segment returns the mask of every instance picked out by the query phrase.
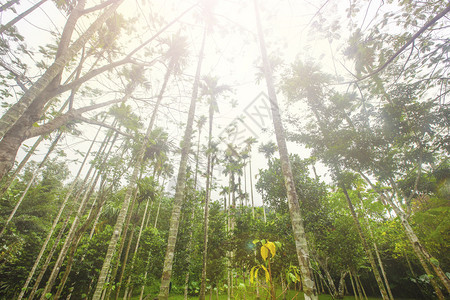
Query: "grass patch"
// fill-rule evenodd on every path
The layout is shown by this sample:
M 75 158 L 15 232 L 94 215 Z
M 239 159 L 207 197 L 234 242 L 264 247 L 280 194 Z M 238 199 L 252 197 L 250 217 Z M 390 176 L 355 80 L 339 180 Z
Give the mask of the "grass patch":
M 260 298 L 256 298 L 256 289 L 252 287 L 245 287 L 240 289 L 235 287 L 234 299 L 239 300 L 252 300 L 256 299 L 263 300 L 269 300 L 270 298 L 267 292 L 260 288 Z M 287 290 L 286 300 L 297 299 L 304 299 L 302 292 L 298 292 L 294 290 Z M 206 295 L 206 299 L 217 300 L 227 300 L 227 296 L 226 291 L 218 294 L 218 299 L 214 290 L 211 299 L 209 290 Z M 180 294 L 170 294 L 168 299 L 175 300 L 184 300 L 184 295 Z M 319 300 L 331 300 L 333 299 L 330 295 L 324 294 L 319 296 Z M 284 300 L 281 289 L 277 289 L 276 293 L 277 297 L 277 300 Z M 345 296 L 343 300 L 350 300 L 355 299 L 353 296 Z M 377 300 L 382 299 L 381 297 L 368 297 L 368 300 Z M 188 300 L 198 299 L 198 296 L 188 296 Z M 139 294 L 131 298 L 133 300 L 139 300 Z M 155 295 L 148 299 L 152 300 L 156 297 L 156 293 Z

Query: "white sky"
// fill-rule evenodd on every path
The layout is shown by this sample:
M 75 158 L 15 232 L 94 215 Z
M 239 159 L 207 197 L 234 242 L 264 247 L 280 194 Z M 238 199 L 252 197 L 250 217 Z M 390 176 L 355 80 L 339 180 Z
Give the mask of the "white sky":
M 221 84 L 232 86 L 234 92 L 219 104 L 220 113 L 214 117 L 217 125 L 214 129 L 215 134 L 219 134 L 229 123 L 242 114 L 245 107 L 262 92 L 266 92 L 265 82 L 256 83 L 256 65 L 260 59 L 259 47 L 256 38 L 255 20 L 252 1 L 220 0 L 216 10 L 217 20 L 217 28 L 208 38 L 202 75 L 218 76 Z M 281 55 L 286 65 L 294 61 L 296 57 L 318 60 L 326 71 L 334 72 L 331 49 L 335 55 L 340 52 L 339 46 L 343 42 L 334 42 L 330 45 L 327 40 L 308 34 L 311 28 L 311 21 L 320 20 L 315 14 L 323 4 L 323 14 L 334 16 L 343 15 L 349 1 L 338 0 L 329 1 L 263 0 L 262 5 L 262 20 L 269 52 Z M 188 103 L 190 99 L 192 84 L 192 78 L 195 73 L 196 59 L 201 39 L 202 27 L 198 22 L 198 10 L 194 13 L 190 13 L 181 20 L 183 34 L 189 38 L 191 58 L 189 67 L 185 70 L 183 80 L 172 82 L 167 94 L 168 99 L 172 100 L 170 106 L 162 109 L 162 114 L 158 121 L 158 125 L 166 128 L 177 146 L 185 128 L 175 125 L 185 120 Z M 54 7 L 51 1 L 28 17 L 26 22 L 20 22 L 19 31 L 25 36 L 30 49 L 35 50 L 52 41 L 49 33 L 38 28 L 56 29 L 60 32 L 65 19 L 63 14 Z M 138 17 L 140 32 L 136 32 L 143 40 L 147 39 L 155 29 L 149 29 L 147 25 L 151 12 L 161 14 L 166 22 L 177 16 L 179 12 L 190 6 L 193 1 L 170 0 L 166 1 L 156 1 L 150 6 L 141 1 L 126 0 L 120 9 L 123 14 Z M 74 149 L 86 151 L 92 138 L 97 130 L 96 126 L 87 125 L 78 127 L 83 131 L 83 136 L 64 140 L 60 146 L 69 154 L 68 159 L 79 157 L 69 150 Z M 154 96 L 159 90 L 164 70 L 160 64 L 148 72 L 153 87 L 148 91 L 141 91 L 140 95 L 148 97 Z M 260 168 L 265 168 L 265 158 L 257 152 L 258 145 L 274 138 L 268 133 L 264 134 L 258 129 L 260 133 L 252 154 L 253 160 L 253 175 Z M 141 103 L 129 102 L 145 119 L 145 125 L 150 113 Z M 308 157 L 308 152 L 298 145 L 289 143 L 290 153 L 298 153 L 303 157 Z M 198 104 L 197 116 L 207 114 L 207 108 L 204 101 Z M 33 159 L 40 161 L 47 150 L 42 145 Z M 133 39 L 123 42 L 132 49 L 140 40 L 133 35 Z M 86 29 L 89 24 L 87 19 L 77 25 L 80 31 Z M 3 25 L 11 18 L 11 14 L 3 13 L 1 20 Z M 180 30 L 180 24 L 170 27 L 167 33 L 174 33 Z M 21 8 L 30 6 L 35 1 L 22 0 Z M 89 104 L 90 100 L 77 99 L 78 106 Z M 32 70 L 27 74 L 31 77 L 38 74 L 38 70 Z M 225 185 L 227 180 L 218 176 L 219 184 Z M 110 100 L 113 95 L 109 94 L 98 101 Z M 229 104 L 231 99 L 239 105 L 234 108 Z M 203 133 L 203 142 L 206 143 L 207 129 Z M 318 167 L 319 172 L 325 175 L 326 169 Z M 283 98 L 280 93 L 279 100 L 283 108 Z M 341 32 L 344 36 L 349 33 L 344 28 Z M 112 84 L 101 81 L 96 84 Z M 92 2 L 88 1 L 87 7 L 92 6 Z M 27 141 L 26 145 L 31 145 L 32 141 Z M 176 168 L 178 162 L 173 161 Z M 76 173 L 75 166 L 72 173 Z M 260 198 L 256 196 L 258 204 Z

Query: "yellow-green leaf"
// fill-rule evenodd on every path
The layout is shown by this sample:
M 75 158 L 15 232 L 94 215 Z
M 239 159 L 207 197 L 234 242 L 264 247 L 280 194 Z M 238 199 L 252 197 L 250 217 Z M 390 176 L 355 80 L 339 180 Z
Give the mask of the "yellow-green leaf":
M 268 248 L 270 251 L 272 255 L 272 257 L 274 257 L 276 253 L 276 248 L 274 243 L 272 242 L 267 242 L 264 246 Z
M 265 272 L 266 282 L 269 282 L 270 280 L 270 274 L 266 268 L 266 266 L 265 268 L 262 264 L 261 267 L 263 268 Z
M 264 245 L 261 248 L 261 255 L 264 261 L 266 261 L 266 260 L 268 256 L 269 252 L 268 248 Z
M 250 280 L 253 285 L 254 279 L 255 274 L 254 273 L 256 266 L 252 267 L 252 268 L 250 272 Z

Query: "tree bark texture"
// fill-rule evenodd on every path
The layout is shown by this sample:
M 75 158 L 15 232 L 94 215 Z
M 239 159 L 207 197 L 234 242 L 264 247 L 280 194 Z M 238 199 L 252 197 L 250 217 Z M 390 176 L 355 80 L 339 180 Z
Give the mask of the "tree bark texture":
M 315 300 L 319 298 L 316 291 L 310 266 L 309 250 L 308 247 L 303 222 L 303 220 L 293 179 L 285 137 L 284 130 L 282 123 L 272 76 L 272 72 L 269 61 L 266 48 L 258 9 L 257 0 L 254 1 L 258 34 L 261 51 L 264 67 L 264 73 L 266 80 L 271 107 L 273 121 L 280 157 L 285 185 L 287 193 L 290 214 L 297 255 L 299 261 L 304 289 L 304 296 L 307 300 L 311 299 Z
M 192 95 L 184 137 L 183 138 L 181 158 L 177 179 L 176 190 L 173 202 L 172 214 L 171 214 L 167 249 L 166 251 L 162 276 L 160 290 L 158 297 L 160 300 L 164 300 L 168 299 L 170 281 L 172 273 L 173 260 L 180 218 L 181 216 L 181 208 L 184 198 L 184 194 L 186 182 L 186 176 L 187 162 L 190 150 L 194 119 L 195 115 L 196 103 L 198 99 L 198 93 L 202 62 L 203 62 L 203 54 L 206 41 L 207 31 L 206 26 L 205 26 L 197 67 L 196 73 L 194 81 Z

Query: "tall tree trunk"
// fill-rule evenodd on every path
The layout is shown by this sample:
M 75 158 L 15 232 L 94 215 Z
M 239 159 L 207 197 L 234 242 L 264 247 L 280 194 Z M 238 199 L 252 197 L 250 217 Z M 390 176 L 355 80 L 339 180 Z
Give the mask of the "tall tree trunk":
M 57 248 L 61 240 L 63 234 L 69 223 L 72 212 L 71 210 L 67 215 L 66 219 L 61 227 L 61 228 L 54 242 L 52 247 L 47 255 L 47 257 L 41 269 L 30 293 L 28 297 L 30 300 L 34 299 L 35 294 L 40 284 L 42 279 L 46 272 L 53 256 L 53 255 Z
M 165 257 L 160 289 L 158 297 L 160 300 L 164 300 L 168 299 L 170 281 L 172 272 L 173 259 L 179 224 L 181 207 L 183 202 L 186 179 L 187 162 L 190 150 L 191 142 L 191 137 L 193 129 L 193 123 L 195 115 L 196 102 L 198 97 L 198 92 L 201 69 L 203 58 L 203 54 L 206 41 L 207 30 L 205 25 L 202 43 L 200 50 L 196 73 L 194 81 L 190 107 L 189 109 L 188 118 L 182 144 L 183 145 L 182 150 L 177 180 L 175 196 L 174 196 L 172 212 L 170 220 L 168 243 Z
M 252 170 L 252 162 L 251 157 L 250 155 L 249 162 L 249 169 L 250 183 L 249 181 L 250 187 L 250 191 L 252 207 L 252 215 L 253 219 L 255 219 L 255 215 L 254 198 L 253 191 Z
M 190 249 L 192 249 L 193 239 L 194 226 L 195 222 L 195 206 L 194 199 L 192 205 L 191 219 L 189 231 L 189 239 L 187 247 L 188 251 L 186 262 L 186 271 L 184 289 L 184 300 L 187 300 L 188 294 L 188 286 L 190 274 L 191 259 L 193 251 Z
M 382 279 L 378 270 L 377 264 L 376 264 L 374 259 L 373 254 L 368 245 L 366 237 L 362 229 L 357 215 L 355 211 L 351 200 L 344 183 L 341 182 L 340 184 L 344 194 L 350 211 L 362 243 L 366 254 L 367 255 L 372 268 L 373 273 L 377 282 L 382 298 L 388 300 L 389 298 Z M 340 172 L 337 168 L 338 176 L 341 177 Z
M 55 228 L 64 209 L 78 182 L 77 180 L 81 174 L 83 167 L 87 160 L 88 155 L 86 155 L 80 168 L 68 191 L 58 214 L 54 221 L 52 227 L 52 231 Z M 47 268 L 53 255 L 53 253 L 60 241 L 62 232 L 61 231 L 52 249 L 48 255 L 46 260 L 36 281 L 30 294 L 29 299 L 33 299 L 34 295 Z M 73 202 L 76 203 L 81 195 L 81 190 L 87 183 L 87 181 L 95 165 L 91 165 L 84 180 L 82 185 L 76 195 Z M 102 155 L 106 148 L 106 146 L 112 136 L 107 136 L 100 147 L 96 155 L 95 159 L 97 159 Z M 68 223 L 73 210 L 73 208 L 71 208 L 68 214 L 68 216 L 61 230 L 64 231 Z M 107 155 L 109 154 L 117 136 L 116 134 L 111 146 Z M 46 244 L 48 242 L 51 236 L 47 236 Z M 92 142 L 91 146 L 94 144 Z
M 87 173 L 83 182 L 83 186 L 87 186 L 86 190 L 79 205 L 78 210 L 75 216 L 59 255 L 48 280 L 41 297 L 41 300 L 45 300 L 45 294 L 50 292 L 56 280 L 58 274 L 71 245 L 75 241 L 74 238 L 78 226 L 86 207 L 88 201 L 91 188 L 95 186 L 99 178 L 100 173 L 98 173 L 98 176 L 93 176 L 88 185 L 88 182 L 91 174 L 94 169 L 94 164 L 89 169 Z M 78 200 L 82 193 L 81 189 L 80 187 L 80 192 L 78 192 L 75 198 L 75 202 Z M 104 159 L 105 162 L 110 153 L 113 146 L 112 144 L 107 155 Z M 101 152 L 99 151 L 96 156 L 97 159 Z M 114 144 L 117 134 L 113 140 L 113 144 Z
M 130 229 L 130 223 L 134 206 L 135 205 L 137 189 L 136 189 L 130 206 L 129 213 L 126 218 L 122 236 L 118 249 L 116 256 L 116 261 L 112 270 L 109 274 L 109 281 L 114 282 L 120 265 L 122 253 L 124 248 L 126 239 L 128 234 L 128 230 Z M 116 290 L 116 294 L 115 298 L 117 299 L 121 288 L 121 282 L 123 277 L 123 273 L 125 268 L 126 262 L 128 255 L 126 249 L 126 259 L 124 259 L 122 266 L 121 275 L 119 279 L 119 283 Z M 110 300 L 110 295 L 112 291 L 112 284 L 110 284 L 105 292 L 105 297 Z M 129 248 L 131 242 L 130 241 L 127 246 L 127 250 Z M 131 234 L 130 240 L 132 240 L 132 236 Z
M 191 257 L 192 253 L 191 248 L 192 248 L 193 236 L 194 227 L 193 227 L 195 215 L 195 205 L 194 200 L 192 204 L 191 221 L 191 225 L 189 229 L 189 238 L 187 247 L 188 251 L 186 262 L 186 269 L 184 289 L 184 299 L 187 300 L 188 296 L 188 286 L 190 274 Z M 201 133 L 202 125 L 199 123 L 198 130 L 197 148 L 196 153 L 196 162 L 194 180 L 194 191 L 198 190 L 197 189 L 197 180 L 199 163 L 200 145 Z M 226 209 L 226 202 L 225 204 L 225 211 Z
M 366 300 L 368 300 L 364 287 L 362 284 L 361 280 L 360 279 L 358 275 L 356 278 L 357 282 L 358 280 L 359 286 L 360 286 L 365 299 Z
M 147 200 L 142 219 L 140 229 L 138 235 L 134 252 L 132 257 L 130 269 L 129 273 L 130 272 L 126 286 L 125 294 L 124 299 L 127 294 L 130 287 L 131 277 L 131 273 L 134 267 L 135 262 L 138 249 L 139 249 L 140 241 L 144 228 L 146 217 L 147 212 L 150 200 L 150 198 Z
M 206 182 L 206 190 L 204 212 L 204 234 L 203 239 L 204 243 L 203 252 L 203 262 L 201 278 L 201 283 L 199 296 L 199 300 L 205 300 L 206 286 L 207 265 L 208 243 L 209 214 L 209 205 L 211 193 L 212 169 L 212 138 L 212 133 L 214 113 L 214 100 L 213 95 L 210 101 L 209 114 L 209 126 L 207 159 Z
M 31 156 L 35 153 L 34 152 L 39 145 L 44 139 L 43 135 L 37 139 L 33 145 L 27 152 L 25 156 L 21 161 L 17 167 L 12 173 L 11 175 L 3 177 L 4 184 L 2 181 L 2 186 L 0 190 L 0 199 L 2 198 L 4 194 L 8 189 L 9 188 L 16 177 L 20 172 L 26 164 Z
M 386 196 L 385 194 L 372 184 L 371 180 L 363 173 L 359 171 L 359 173 L 372 188 L 379 194 L 382 199 L 389 204 L 399 218 L 408 239 L 418 259 L 429 278 L 432 285 L 439 299 L 445 299 L 445 298 L 439 286 L 434 279 L 434 276 L 428 266 L 427 263 L 432 266 L 436 274 L 446 289 L 449 294 L 450 292 L 450 281 L 442 270 L 439 265 L 433 263 L 432 257 L 421 243 L 408 221 L 405 212 L 399 207 L 395 204 L 391 198 Z
M 42 293 L 41 300 L 46 300 L 46 294 L 51 292 L 57 278 L 59 272 L 69 250 L 71 245 L 76 241 L 76 237 L 77 229 L 85 210 L 90 195 L 90 191 L 91 187 L 95 187 L 99 176 L 95 176 L 97 177 L 91 181 L 80 203 L 80 205 L 73 221 L 61 250 L 53 268 L 52 272 Z
M 339 299 L 343 299 L 344 297 L 344 296 L 345 278 L 348 272 L 346 271 L 342 271 L 340 275 L 339 285 L 338 290 L 338 294 L 336 298 Z
M 264 75 L 266 80 L 271 107 L 272 115 L 282 169 L 288 200 L 290 215 L 297 254 L 300 266 L 304 289 L 304 295 L 305 299 L 312 299 L 317 300 L 318 296 L 316 291 L 310 266 L 309 253 L 306 237 L 304 229 L 303 220 L 294 183 L 286 142 L 274 85 L 270 63 L 268 57 L 261 24 L 257 0 L 254 0 L 257 28 L 262 57 L 264 68 Z
M 14 208 L 10 214 L 3 228 L 0 233 L 0 238 L 2 237 L 7 227 L 12 219 L 15 215 L 18 209 L 25 197 L 34 181 L 40 170 L 44 165 L 52 152 L 56 146 L 62 134 L 63 133 L 59 132 L 50 146 L 46 154 L 41 162 L 33 173 L 27 185 L 20 198 L 17 202 Z
M 89 156 L 93 146 L 100 131 L 100 127 L 88 150 L 78 171 L 76 176 L 71 185 L 62 204 L 54 220 L 51 228 L 44 242 L 32 268 L 17 300 L 21 300 L 24 295 L 33 276 L 45 251 L 45 250 L 56 227 L 65 208 L 69 198 L 71 194 L 72 194 L 78 179 L 85 164 Z
M 362 300 L 363 300 L 363 296 L 360 283 L 359 284 L 358 278 L 356 273 L 354 273 L 353 276 L 357 291 L 358 295 L 358 297 Z
M 95 291 L 93 296 L 93 300 L 98 300 L 101 298 L 105 283 L 106 283 L 106 278 L 109 272 L 111 262 L 115 252 L 117 244 L 121 236 L 127 214 L 131 214 L 133 212 L 129 210 L 130 203 L 131 198 L 135 199 L 135 197 L 132 197 L 136 188 L 136 183 L 143 159 L 147 145 L 149 141 L 151 130 L 147 130 L 143 143 L 140 148 L 135 162 L 133 172 L 129 181 L 125 197 L 120 211 L 115 224 L 113 234 L 110 241 L 102 268 L 99 275 L 98 280 Z M 113 280 L 112 278 L 109 280 Z
M 174 67 L 175 61 L 176 58 L 171 58 L 169 65 L 165 74 L 162 86 L 158 95 L 148 127 L 148 131 L 152 131 L 161 102 Z M 135 256 L 138 250 L 140 239 L 141 234 L 144 226 L 145 218 L 145 214 L 144 214 L 135 250 L 132 260 L 130 273 L 134 265 Z M 124 295 L 124 300 L 126 297 L 128 292 L 129 286 L 129 282 L 131 282 L 131 274 L 130 274 Z M 161 199 L 160 199 L 157 213 L 155 221 L 155 229 L 158 218 L 161 203 Z M 119 282 L 121 282 L 123 277 L 124 272 L 124 268 L 126 264 L 126 260 L 125 259 Z M 116 299 L 118 297 L 121 285 L 119 285 L 116 294 Z M 147 200 L 146 211 L 148 206 L 148 202 Z M 127 252 L 128 254 L 129 247 L 127 247 Z
M 131 191 L 136 185 L 136 181 L 140 166 L 142 163 L 153 126 L 155 121 L 158 108 L 160 104 L 172 70 L 173 64 L 172 60 L 165 76 L 163 85 L 159 94 L 157 102 L 154 109 L 154 112 L 149 123 L 143 145 L 142 146 L 137 157 L 133 173 L 130 180 L 124 202 L 115 226 L 114 234 L 110 242 L 103 266 L 99 278 L 93 299 L 97 300 L 100 298 L 102 291 L 114 252 L 123 227 L 123 220 L 127 212 L 131 196 Z
M 91 214 L 84 222 L 82 226 L 78 229 L 74 236 L 74 243 L 72 243 L 67 255 L 69 258 L 66 264 L 65 269 L 56 293 L 53 300 L 58 300 L 63 290 L 72 268 L 73 262 L 75 256 L 75 252 L 84 234 L 94 219 L 96 214 Z M 95 189 L 95 184 L 100 176 L 100 172 L 97 173 L 97 178 L 91 186 L 88 192 L 87 198 L 89 199 Z M 98 211 L 103 204 L 105 200 L 106 196 L 102 194 L 100 201 L 96 207 Z
M 116 291 L 115 300 L 119 299 L 121 289 L 123 284 L 123 280 L 128 261 L 128 259 L 133 240 L 135 231 L 133 227 L 135 226 L 130 223 L 133 213 L 134 208 L 136 201 L 137 196 L 138 188 L 136 187 L 131 205 L 127 216 L 127 220 L 125 225 L 128 231 L 131 229 L 131 233 L 128 242 L 124 255 L 122 263 L 121 271 L 119 277 Z M 118 252 L 117 255 L 117 260 L 116 265 L 119 266 L 122 254 Z M 125 241 L 127 237 L 125 229 L 122 240 Z M 112 281 L 115 279 L 111 276 L 116 274 L 112 273 L 111 272 L 110 281 Z M 125 291 L 126 296 L 127 291 Z
M 0 119 L 0 150 L 0 180 L 11 168 L 13 163 L 18 149 L 23 141 L 26 137 L 26 132 L 41 116 L 43 107 L 48 100 L 48 94 L 52 88 L 58 85 L 62 72 L 66 65 L 86 43 L 103 24 L 116 10 L 123 0 L 118 0 L 103 12 L 79 38 L 67 48 L 63 47 L 59 47 L 55 61 L 46 71 L 24 94 Z M 81 0 L 77 5 L 69 17 L 66 27 L 71 25 L 69 22 L 73 14 L 75 21 L 81 16 L 85 1 Z M 65 43 L 64 32 L 61 38 L 60 46 Z M 70 34 L 67 43 L 70 44 Z
M 353 292 L 355 300 L 359 300 L 358 294 L 356 289 L 355 286 L 353 276 L 353 274 L 350 270 L 350 278 Z
M 384 269 L 383 263 L 381 259 L 377 245 L 374 238 L 373 232 L 370 226 L 369 220 L 368 219 L 366 215 L 365 218 L 368 230 L 373 243 L 373 245 L 377 259 L 385 284 L 389 297 L 390 300 L 394 300 L 394 298 L 392 292 L 390 288 L 389 282 Z M 362 197 L 359 193 L 358 195 L 361 201 L 361 205 L 363 205 Z
M 204 222 L 204 244 L 203 259 L 202 276 L 201 281 L 202 279 L 199 300 L 205 300 L 207 269 L 208 242 L 209 218 L 209 206 L 211 195 L 211 185 L 213 170 L 213 163 L 214 157 L 210 157 L 208 160 L 208 164 L 207 171 L 208 169 L 207 182 L 207 186 L 205 203 Z

